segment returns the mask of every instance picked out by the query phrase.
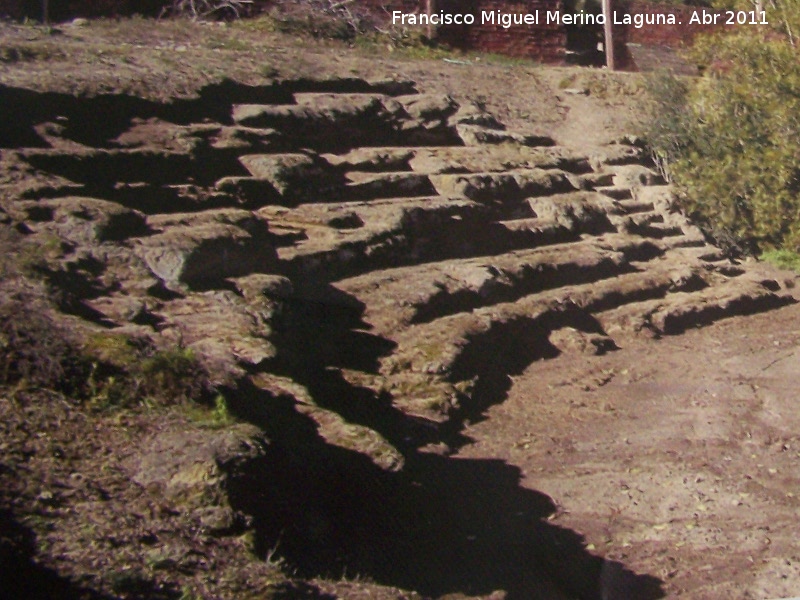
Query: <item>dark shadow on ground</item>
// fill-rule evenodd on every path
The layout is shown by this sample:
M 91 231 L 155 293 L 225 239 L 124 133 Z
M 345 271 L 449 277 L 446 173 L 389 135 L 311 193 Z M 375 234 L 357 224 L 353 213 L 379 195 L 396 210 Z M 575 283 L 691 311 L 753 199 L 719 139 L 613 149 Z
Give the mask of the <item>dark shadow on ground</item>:
M 369 93 L 395 95 L 415 93 L 413 84 L 393 81 L 370 83 L 353 77 L 326 81 L 290 80 L 254 86 L 227 79 L 201 88 L 194 97 L 162 102 L 139 98 L 128 94 L 101 94 L 83 97 L 57 92 L 40 92 L 29 89 L 0 85 L 0 105 L 3 109 L 0 119 L 0 148 L 47 148 L 49 144 L 35 129 L 36 125 L 49 122 L 59 122 L 63 127 L 62 136 L 77 142 L 97 148 L 115 148 L 119 146 L 114 139 L 129 128 L 134 119 L 157 119 L 178 125 L 186 125 L 212 120 L 224 125 L 232 125 L 232 109 L 235 104 L 295 104 L 294 93 Z M 350 149 L 355 139 L 362 143 L 365 132 L 358 131 L 356 136 L 341 136 L 337 130 L 328 134 L 316 128 L 307 133 L 311 147 Z M 398 143 L 401 139 L 397 132 L 388 131 L 383 122 L 378 121 L 372 131 L 375 144 Z
M 520 485 L 521 470 L 502 461 L 462 459 L 419 451 L 424 444 L 443 441 L 444 431 L 422 427 L 392 405 L 390 396 L 348 383 L 340 369 L 377 373 L 380 358 L 393 351 L 394 343 L 371 333 L 362 319 L 363 305 L 340 292 L 336 303 L 293 300 L 284 308 L 282 333 L 277 337 L 278 359 L 263 368 L 289 376 L 306 386 L 317 404 L 380 433 L 406 456 L 401 471 L 381 470 L 365 453 L 329 444 L 318 434 L 316 422 L 296 410 L 293 397 L 275 396 L 244 382 L 229 394 L 229 406 L 236 415 L 260 426 L 270 441 L 264 458 L 251 464 L 230 482 L 229 493 L 235 508 L 253 516 L 258 554 L 280 556 L 300 577 L 363 577 L 381 584 L 413 590 L 429 598 L 458 593 L 480 595 L 504 589 L 508 599 L 607 598 L 655 599 L 663 596 L 659 579 L 630 572 L 621 564 L 609 562 L 586 551 L 583 536 L 548 522 L 556 507 L 548 496 Z M 457 366 L 483 378 L 475 414 L 506 397 L 508 374 L 521 372 L 531 361 L 555 356 L 559 352 L 546 340 L 552 328 L 569 324 L 592 332 L 600 326 L 571 311 L 540 322 L 516 323 L 495 331 Z
M 342 369 L 368 374 L 378 374 L 380 366 L 380 359 L 390 354 L 397 345 L 392 341 L 369 332 L 370 326 L 361 319 L 365 306 L 355 298 L 328 285 L 325 290 L 316 290 L 316 297 L 324 299 L 293 298 L 283 304 L 280 317 L 276 319 L 273 340 L 278 348 L 278 357 L 260 366 L 269 372 L 289 377 L 305 386 L 319 407 L 334 411 L 349 422 L 365 426 L 377 432 L 404 455 L 413 453 L 421 446 L 442 441 L 440 425 L 421 418 L 411 417 L 393 405 L 392 398 L 388 392 L 369 388 L 352 383 L 343 376 Z M 452 439 L 461 446 L 469 440 L 453 433 Z
M 35 600 L 48 599 L 71 600 L 109 600 L 114 597 L 84 587 L 36 561 L 36 537 L 32 530 L 18 522 L 11 511 L 0 507 L 0 598 L 7 600 Z M 158 589 L 150 580 L 129 577 L 125 580 L 119 578 L 117 591 L 134 594 L 126 597 L 144 597 L 156 600 L 174 600 L 181 595 L 178 590 Z
M 471 460 L 420 453 L 408 457 L 402 472 L 388 472 L 376 467 L 364 454 L 329 445 L 317 435 L 315 423 L 295 411 L 291 398 L 245 397 L 232 407 L 237 413 L 262 426 L 270 440 L 265 457 L 230 481 L 229 494 L 234 507 L 253 516 L 256 533 L 256 550 L 263 556 L 272 553 L 282 557 L 299 576 L 362 577 L 383 584 L 413 590 L 431 598 L 451 593 L 478 595 L 505 589 L 508 599 L 599 598 L 655 599 L 663 596 L 659 579 L 633 573 L 620 564 L 608 562 L 585 551 L 583 536 L 546 521 L 556 508 L 548 496 L 520 486 L 520 469 L 499 460 Z
M 513 383 L 512 376 L 521 375 L 529 365 L 536 361 L 556 358 L 562 352 L 550 342 L 549 337 L 554 330 L 569 327 L 588 334 L 606 335 L 601 325 L 591 314 L 573 305 L 567 305 L 563 308 L 547 312 L 537 318 L 524 316 L 495 324 L 485 332 L 470 337 L 467 345 L 452 366 L 450 376 L 451 382 L 464 381 L 475 378 L 474 388 L 469 396 L 461 399 L 460 407 L 452 416 L 443 430 L 445 441 L 452 447 L 457 448 L 464 444 L 462 431 L 467 423 L 475 423 L 483 420 L 487 409 L 506 400 Z M 602 351 L 616 348 L 609 339 L 609 346 Z

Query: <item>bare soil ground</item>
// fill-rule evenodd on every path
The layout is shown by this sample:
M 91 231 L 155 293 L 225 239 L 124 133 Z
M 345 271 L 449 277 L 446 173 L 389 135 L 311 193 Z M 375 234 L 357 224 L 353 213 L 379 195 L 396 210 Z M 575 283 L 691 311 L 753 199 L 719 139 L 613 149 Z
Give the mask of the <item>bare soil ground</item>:
M 3 166 L 3 307 L 37 297 L 47 318 L 90 339 L 104 329 L 194 345 L 241 423 L 203 407 L 144 406 L 96 409 L 67 394 L 21 385 L 5 389 L 0 404 L 0 558 L 11 597 L 153 598 L 774 598 L 800 594 L 800 551 L 796 537 L 799 440 L 796 400 L 800 308 L 792 302 L 794 275 L 753 263 L 736 265 L 709 246 L 658 194 L 667 194 L 633 145 L 608 144 L 635 130 L 645 101 L 642 77 L 476 56 L 427 55 L 374 43 L 355 46 L 278 34 L 263 23 L 201 24 L 133 19 L 61 26 L 54 34 L 33 26 L 0 25 L 0 82 L 10 118 L 0 132 Z M 306 139 L 301 120 L 276 132 L 254 122 L 291 104 L 274 100 L 246 110 L 230 107 L 278 90 L 314 110 L 348 87 L 420 117 L 405 129 L 416 141 L 383 154 L 349 155 L 358 142 L 319 149 Z M 263 155 L 314 162 L 306 173 L 329 184 L 330 164 L 346 165 L 350 198 L 336 206 L 303 200 L 254 206 L 224 187 L 259 178 L 226 172 L 240 156 L 259 152 L 249 171 L 264 169 Z M 530 138 L 469 147 L 424 136 L 452 134 L 435 116 L 457 111 L 441 94 L 475 110 L 462 123 L 498 121 Z M 515 186 L 574 185 L 580 189 L 495 205 L 492 187 L 510 170 Z M 204 243 L 210 234 L 246 268 L 228 273 Z M 406 97 L 400 108 L 385 90 L 412 80 L 431 110 Z M 400 257 L 396 264 L 385 257 L 386 231 Z M 46 285 L 30 282 L 31 263 L 47 274 Z M 266 273 L 248 265 L 253 255 L 271 265 Z M 457 176 L 477 174 L 468 194 Z M 445 389 L 460 393 L 449 407 L 441 395 Z M 293 135 L 309 145 L 279 146 Z M 276 245 L 268 254 L 250 240 Z M 264 320 L 251 336 L 248 319 Z
M 604 356 L 563 357 L 533 364 L 513 382 L 507 401 L 487 411 L 486 419 L 467 428 L 465 433 L 475 441 L 459 453 L 465 457 L 493 456 L 518 466 L 524 474 L 524 485 L 548 495 L 559 505 L 552 521 L 584 534 L 592 549 L 635 570 L 661 578 L 667 597 L 714 598 L 781 598 L 798 594 L 798 544 L 794 532 L 798 511 L 796 493 L 798 448 L 796 414 L 798 311 L 796 305 L 763 315 L 732 318 L 699 330 L 659 340 L 631 340 Z

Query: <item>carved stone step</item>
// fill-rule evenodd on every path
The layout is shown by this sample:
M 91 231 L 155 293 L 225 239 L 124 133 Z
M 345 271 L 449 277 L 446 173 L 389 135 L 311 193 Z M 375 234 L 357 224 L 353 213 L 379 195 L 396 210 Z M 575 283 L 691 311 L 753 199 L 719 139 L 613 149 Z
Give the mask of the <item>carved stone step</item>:
M 793 302 L 791 297 L 777 293 L 780 288 L 776 281 L 751 279 L 744 277 L 733 278 L 695 293 L 675 293 L 663 298 L 637 304 L 623 306 L 597 316 L 609 334 L 621 330 L 628 332 L 649 331 L 655 334 L 678 334 L 689 328 L 706 325 L 723 318 L 754 313 L 779 307 Z
M 337 282 L 335 286 L 366 304 L 365 318 L 380 330 L 389 333 L 409 324 L 430 321 L 447 315 L 514 300 L 524 296 L 550 289 L 613 277 L 634 269 L 629 261 L 655 257 L 661 252 L 648 241 L 612 235 L 570 244 L 557 244 L 533 250 L 521 250 L 496 256 L 447 261 L 380 271 Z
M 559 170 L 523 169 L 499 173 L 443 174 L 429 176 L 438 193 L 445 195 L 462 195 L 474 200 L 491 205 L 506 206 L 524 198 L 550 195 L 577 189 L 564 172 Z
M 402 172 L 396 173 L 370 173 L 348 172 L 347 177 L 350 181 L 343 192 L 344 198 L 349 201 L 356 200 L 371 200 L 381 198 L 393 198 L 427 196 L 437 193 L 427 175 L 422 174 Z
M 632 192 L 630 188 L 624 187 L 604 186 L 594 188 L 596 191 L 616 200 L 626 200 L 632 198 Z

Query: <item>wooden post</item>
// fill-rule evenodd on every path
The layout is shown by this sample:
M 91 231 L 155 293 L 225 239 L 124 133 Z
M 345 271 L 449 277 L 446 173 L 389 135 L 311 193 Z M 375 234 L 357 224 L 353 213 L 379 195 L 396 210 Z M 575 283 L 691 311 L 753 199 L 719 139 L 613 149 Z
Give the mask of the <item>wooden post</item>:
M 429 40 L 433 40 L 433 27 L 430 22 L 431 16 L 435 9 L 434 6 L 434 0 L 426 0 L 426 10 L 428 18 L 427 31 L 427 36 Z
M 615 64 L 613 32 L 613 15 L 612 0 L 602 0 L 602 8 L 605 19 L 604 28 L 604 48 L 606 59 L 606 65 L 608 69 L 612 71 L 615 70 Z
M 42 18 L 44 26 L 48 26 L 50 22 L 49 17 L 49 0 L 42 0 Z

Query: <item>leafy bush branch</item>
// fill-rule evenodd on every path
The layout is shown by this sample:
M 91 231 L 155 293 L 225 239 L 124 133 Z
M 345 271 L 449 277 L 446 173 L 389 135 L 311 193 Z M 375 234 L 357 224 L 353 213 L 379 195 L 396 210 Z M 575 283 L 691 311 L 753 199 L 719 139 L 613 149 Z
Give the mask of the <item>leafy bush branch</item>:
M 651 87 L 656 104 L 648 135 L 657 164 L 675 184 L 688 211 L 696 218 L 704 222 L 719 241 L 729 241 L 753 252 L 778 247 L 800 250 L 800 92 L 800 62 L 797 50 L 784 39 L 754 39 L 752 34 L 708 38 L 699 42 L 693 52 L 694 60 L 706 67 L 705 75 L 694 84 L 664 76 Z
M 776 29 L 786 35 L 790 45 L 796 46 L 799 40 L 797 36 L 800 32 L 800 0 L 714 0 L 712 3 L 714 7 L 723 9 L 764 12 L 769 23 Z

